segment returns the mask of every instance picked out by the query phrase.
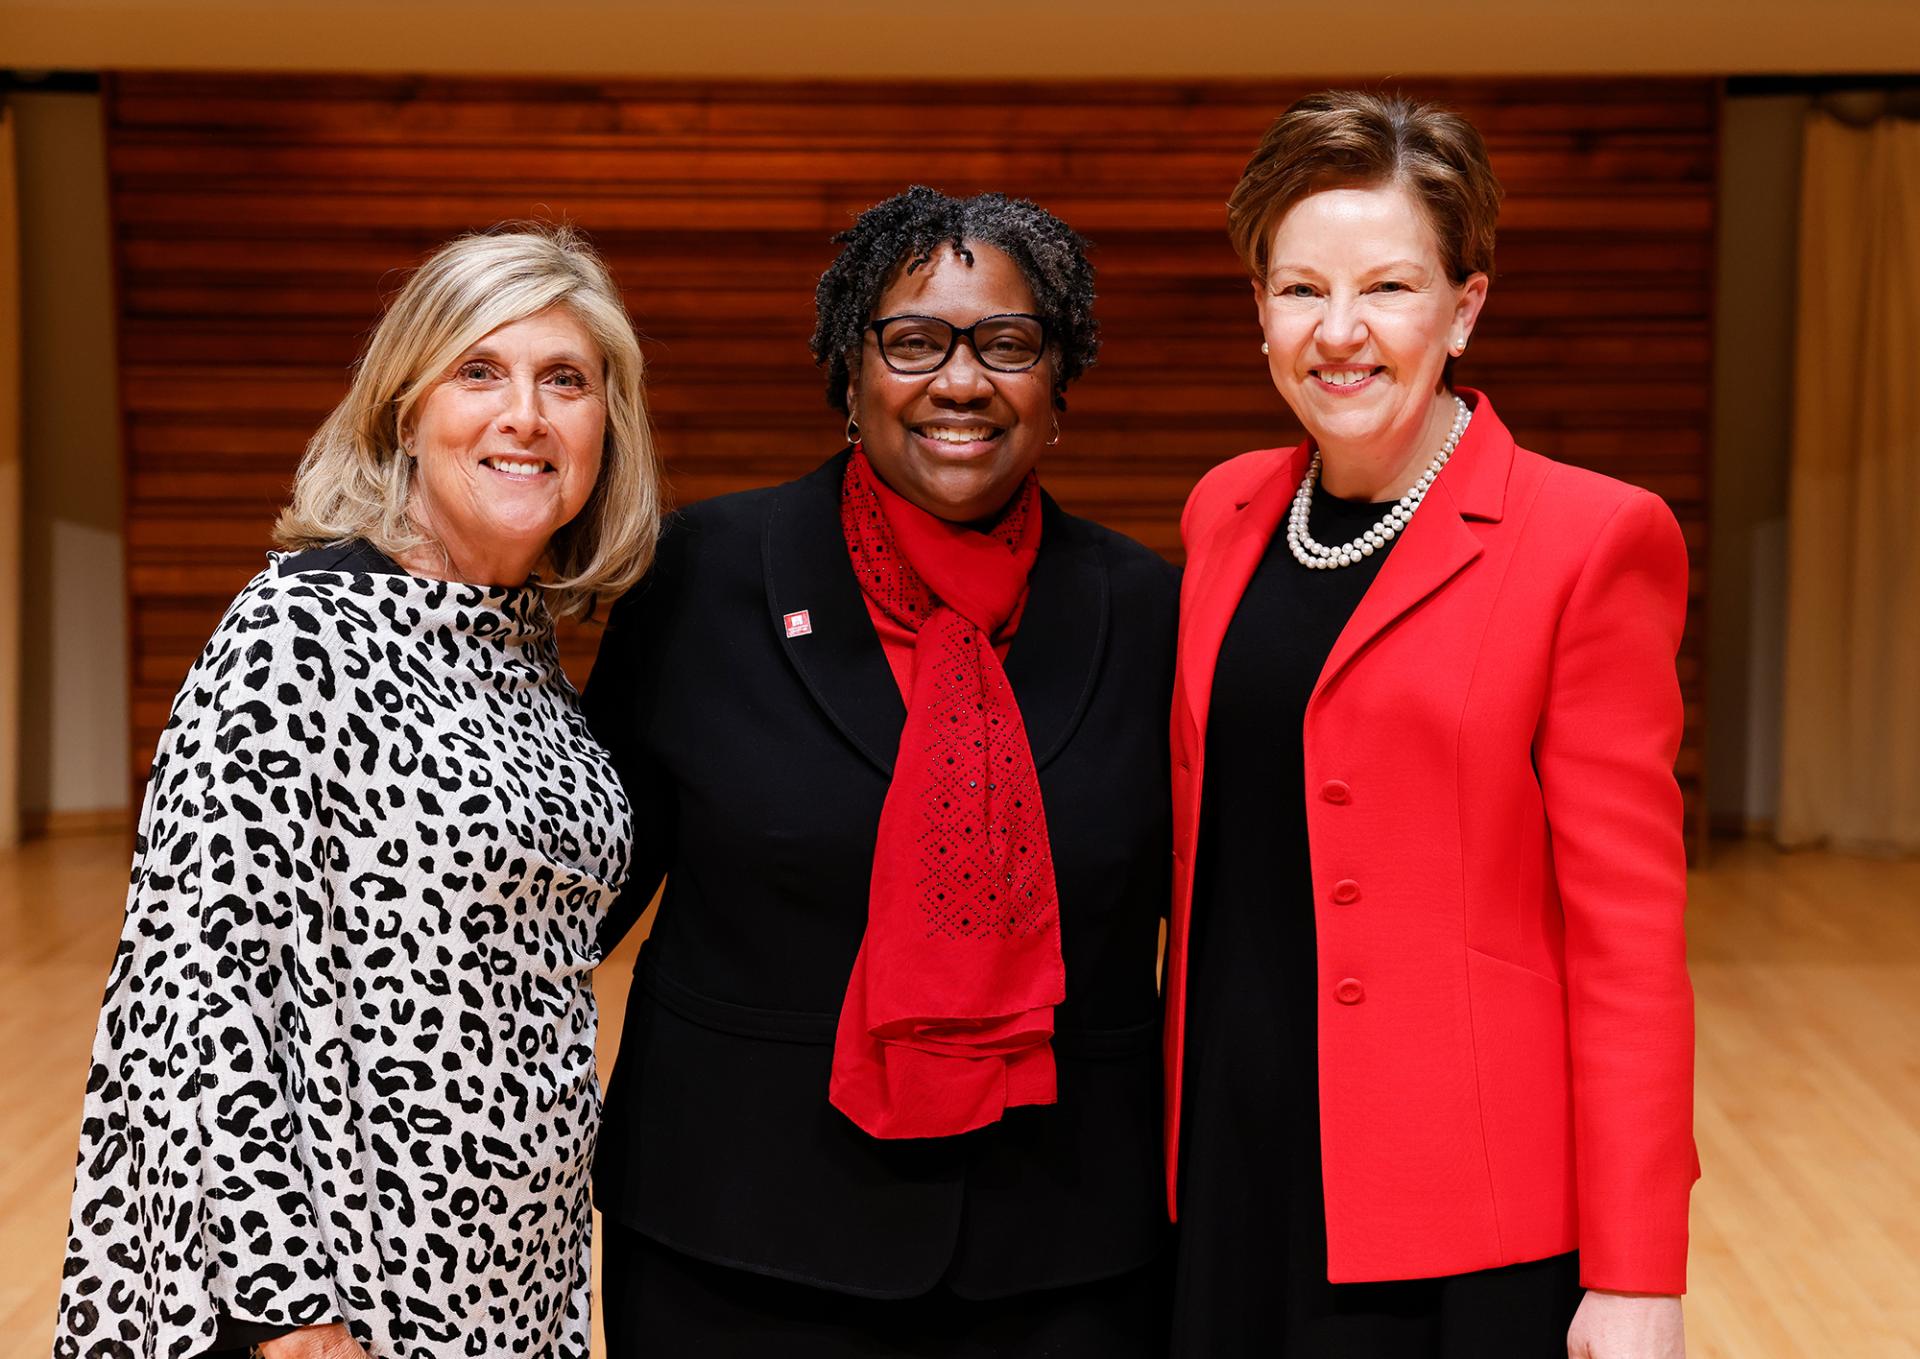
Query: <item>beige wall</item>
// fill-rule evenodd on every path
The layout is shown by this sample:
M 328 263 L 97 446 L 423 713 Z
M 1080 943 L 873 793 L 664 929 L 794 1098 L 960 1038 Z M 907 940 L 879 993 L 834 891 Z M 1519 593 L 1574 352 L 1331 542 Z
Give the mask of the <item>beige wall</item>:
M 22 589 L 23 468 L 21 463 L 19 405 L 19 282 L 15 188 L 14 117 L 0 100 L 0 850 L 12 848 L 22 835 L 19 797 L 18 729 L 21 711 L 20 648 Z
M 1710 814 L 1722 828 L 1757 827 L 1772 823 L 1777 802 L 1785 603 L 1786 502 L 1792 406 L 1792 359 L 1801 128 L 1812 101 L 1807 95 L 1729 98 L 1723 122 L 1715 338 L 1715 410 L 1710 567 L 1708 759 Z
M 83 812 L 124 806 L 129 792 L 127 685 L 121 507 L 121 475 L 106 184 L 99 98 L 88 94 L 15 94 L 7 99 L 16 116 L 22 290 L 22 435 L 25 487 L 22 727 L 19 792 L 25 814 Z
M 1383 0 L 1337 17 L 1323 6 L 1265 0 L 983 0 L 946 8 L 867 0 L 566 0 L 544 6 L 501 0 L 0 0 L 0 65 L 67 69 L 184 68 L 888 78 L 894 76 L 1245 76 L 1828 72 L 1920 70 L 1920 5 L 1911 0 L 1616 0 L 1604 4 L 1549 0 Z

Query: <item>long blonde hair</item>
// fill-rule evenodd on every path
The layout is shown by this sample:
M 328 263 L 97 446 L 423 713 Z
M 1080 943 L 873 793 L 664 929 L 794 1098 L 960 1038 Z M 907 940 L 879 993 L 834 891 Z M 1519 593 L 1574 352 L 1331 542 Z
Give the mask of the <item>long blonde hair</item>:
M 429 386 L 470 346 L 500 327 L 559 305 L 567 308 L 594 339 L 605 360 L 606 423 L 601 471 L 582 512 L 553 535 L 546 557 L 551 576 L 536 577 L 558 617 L 589 614 L 597 600 L 623 591 L 637 581 L 651 562 L 661 518 L 661 479 L 644 400 L 644 360 L 620 294 L 602 260 L 572 228 L 508 224 L 451 240 L 424 262 L 387 307 L 354 371 L 348 393 L 311 438 L 296 474 L 291 498 L 272 530 L 276 543 L 295 550 L 362 538 L 393 558 L 436 544 L 408 512 L 414 461 L 403 450 L 416 406 Z

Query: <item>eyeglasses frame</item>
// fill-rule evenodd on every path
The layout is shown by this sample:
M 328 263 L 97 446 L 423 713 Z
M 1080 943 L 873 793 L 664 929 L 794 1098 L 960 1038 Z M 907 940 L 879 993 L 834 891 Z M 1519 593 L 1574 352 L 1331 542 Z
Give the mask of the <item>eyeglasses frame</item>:
M 1013 312 L 995 314 L 979 318 L 971 326 L 959 327 L 941 317 L 908 313 L 878 318 L 869 322 L 865 329 L 873 335 L 883 361 L 891 372 L 902 376 L 925 377 L 941 371 L 951 360 L 963 339 L 973 352 L 977 361 L 989 371 L 1005 374 L 1017 374 L 1031 371 L 1045 359 L 1052 339 L 1051 329 L 1044 317 L 1030 313 Z M 946 352 L 933 367 L 921 369 L 900 369 L 888 357 L 884 343 L 884 329 L 895 322 L 908 320 L 929 321 L 948 326 L 952 334 Z M 1012 319 L 1030 320 L 1040 328 L 1040 342 L 1033 362 L 1017 368 L 1001 367 L 982 355 L 974 339 L 976 328 L 991 322 Z

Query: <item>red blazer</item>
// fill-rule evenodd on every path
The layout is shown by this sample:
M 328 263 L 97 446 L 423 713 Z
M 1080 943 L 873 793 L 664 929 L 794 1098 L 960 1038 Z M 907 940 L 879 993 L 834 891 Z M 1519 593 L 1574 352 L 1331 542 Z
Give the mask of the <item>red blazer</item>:
M 1686 612 L 1688 564 L 1679 526 L 1658 496 L 1518 448 L 1484 396 L 1465 390 L 1476 411 L 1468 432 L 1336 643 L 1307 708 L 1303 740 L 1319 976 L 1319 1072 L 1330 1280 L 1345 1282 L 1436 1276 L 1537 1259 L 1578 1248 L 1585 1286 L 1665 1294 L 1684 1291 L 1689 1191 L 1699 1172 L 1692 1139 L 1693 1001 L 1684 959 L 1682 801 L 1672 772 L 1684 722 L 1674 663 Z M 1167 1174 L 1175 1214 L 1188 935 L 1209 701 L 1219 646 L 1247 583 L 1286 513 L 1309 456 L 1305 447 L 1250 452 L 1211 470 L 1190 497 L 1181 525 L 1187 549 L 1173 718 L 1175 890 L 1166 986 Z M 1262 1036 L 1247 1034 L 1245 1059 L 1260 1060 Z

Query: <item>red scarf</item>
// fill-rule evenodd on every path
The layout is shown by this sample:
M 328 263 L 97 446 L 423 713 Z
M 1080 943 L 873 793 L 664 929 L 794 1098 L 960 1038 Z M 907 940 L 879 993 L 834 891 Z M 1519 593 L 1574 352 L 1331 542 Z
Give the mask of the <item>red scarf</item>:
M 1053 1009 L 1065 996 L 1057 894 L 1039 781 L 1020 712 L 993 645 L 994 635 L 1016 611 L 1038 551 L 1042 517 L 1036 477 L 1029 476 L 997 524 L 985 533 L 940 520 L 886 489 L 858 450 L 848 462 L 842 496 L 842 527 L 861 590 L 885 615 L 916 634 L 908 713 L 878 829 L 865 933 L 840 1016 L 829 1093 L 833 1104 L 874 1137 L 948 1136 L 995 1122 L 1007 1106 L 1054 1102 Z

